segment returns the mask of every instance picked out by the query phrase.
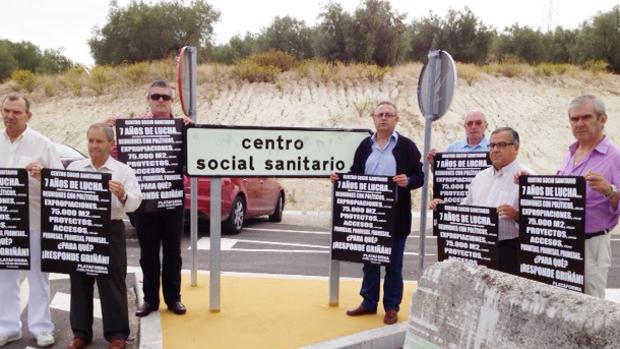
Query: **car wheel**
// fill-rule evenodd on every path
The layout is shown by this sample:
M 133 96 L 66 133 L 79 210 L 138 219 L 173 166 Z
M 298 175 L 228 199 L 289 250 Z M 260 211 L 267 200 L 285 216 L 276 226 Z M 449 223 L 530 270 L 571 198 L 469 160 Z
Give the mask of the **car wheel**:
M 224 222 L 224 232 L 231 234 L 238 234 L 242 229 L 245 217 L 245 204 L 243 199 L 239 195 L 234 199 L 228 219 Z
M 278 197 L 276 205 L 273 212 L 269 217 L 269 221 L 272 222 L 280 222 L 282 221 L 282 217 L 284 204 L 284 199 L 282 193 L 280 193 Z

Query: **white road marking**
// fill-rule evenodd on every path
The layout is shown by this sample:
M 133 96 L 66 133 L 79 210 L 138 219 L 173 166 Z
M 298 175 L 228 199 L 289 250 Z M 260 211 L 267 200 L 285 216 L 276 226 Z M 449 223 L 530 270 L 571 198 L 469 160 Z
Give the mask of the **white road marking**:
M 326 231 L 314 231 L 302 230 L 280 229 L 276 229 L 256 228 L 252 228 L 244 227 L 243 230 L 256 231 L 268 231 L 277 232 L 296 233 L 305 234 L 326 235 L 331 235 L 331 233 Z
M 606 291 L 606 295 L 605 299 L 611 301 L 618 303 L 620 303 L 620 289 L 616 288 L 610 289 L 611 288 L 607 288 Z
M 26 276 L 20 286 L 20 313 L 23 312 L 27 304 L 29 296 L 29 285 L 27 277 Z
M 70 311 L 70 305 L 71 295 L 63 292 L 56 292 L 50 304 L 50 309 L 56 309 L 68 312 Z M 93 314 L 94 318 L 101 319 L 102 317 L 100 299 L 95 297 L 93 300 Z
M 238 239 L 221 238 L 220 243 L 221 252 L 222 251 L 227 251 L 231 250 L 233 246 L 237 243 Z M 200 250 L 210 250 L 210 238 L 208 237 L 202 237 L 204 238 L 200 238 L 197 242 L 197 249 Z M 191 250 L 191 246 L 192 245 L 188 246 L 188 250 Z
M 54 273 L 50 273 L 49 276 L 49 281 L 58 280 L 70 279 L 70 275 L 68 274 Z
M 331 235 L 331 232 L 325 231 L 314 231 L 302 230 L 282 229 L 278 229 L 256 228 L 252 228 L 244 227 L 243 230 L 254 231 L 269 231 L 273 232 L 294 233 L 304 234 L 325 235 Z M 431 239 L 436 239 L 436 237 L 431 234 L 430 234 L 425 237 Z M 418 235 L 409 235 L 408 238 L 420 238 L 420 236 Z

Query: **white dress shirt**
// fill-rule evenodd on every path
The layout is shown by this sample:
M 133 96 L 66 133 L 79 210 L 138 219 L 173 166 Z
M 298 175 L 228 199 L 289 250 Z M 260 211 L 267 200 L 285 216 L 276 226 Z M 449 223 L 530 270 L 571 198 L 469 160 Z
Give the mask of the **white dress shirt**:
M 53 143 L 48 138 L 33 130 L 28 125 L 25 130 L 12 144 L 5 129 L 1 130 L 0 143 L 0 167 L 5 168 L 24 168 L 29 164 L 36 161 L 40 162 L 43 168 L 56 169 L 62 169 L 63 165 Z M 29 177 L 29 218 L 30 229 L 39 231 L 41 223 L 40 207 L 41 203 L 41 190 L 40 181 L 30 176 Z
M 113 193 L 111 203 L 111 220 L 119 220 L 124 218 L 126 212 L 134 212 L 140 205 L 143 198 L 134 170 L 125 164 L 120 162 L 109 156 L 104 165 L 97 169 L 92 165 L 91 159 L 84 159 L 73 162 L 67 167 L 67 170 L 93 172 L 108 173 L 112 174 L 112 179 L 123 184 L 127 198 L 124 205 Z
M 518 210 L 519 208 L 519 185 L 514 183 L 513 175 L 519 171 L 524 171 L 530 174 L 534 173 L 516 160 L 501 169 L 497 170 L 492 166 L 478 173 L 471 183 L 466 197 L 462 200 L 461 204 L 468 205 L 491 207 L 496 207 L 503 204 L 507 204 Z M 499 240 L 505 240 L 519 237 L 519 230 L 518 223 L 511 219 L 505 219 L 499 218 L 498 237 Z

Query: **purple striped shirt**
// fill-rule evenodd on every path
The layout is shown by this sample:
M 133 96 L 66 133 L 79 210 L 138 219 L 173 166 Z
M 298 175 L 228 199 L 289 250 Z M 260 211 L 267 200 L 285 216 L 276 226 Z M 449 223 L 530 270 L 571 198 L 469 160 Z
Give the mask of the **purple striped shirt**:
M 588 171 L 599 173 L 610 183 L 620 187 L 620 150 L 605 136 L 594 149 L 577 164 L 574 164 L 574 156 L 578 144 L 576 142 L 569 146 L 568 152 L 564 160 L 556 174 L 570 176 L 583 176 Z M 618 219 L 620 215 L 620 205 L 614 210 L 611 206 L 607 198 L 602 194 L 592 189 L 586 182 L 585 227 L 585 233 L 589 234 L 612 228 L 618 223 Z

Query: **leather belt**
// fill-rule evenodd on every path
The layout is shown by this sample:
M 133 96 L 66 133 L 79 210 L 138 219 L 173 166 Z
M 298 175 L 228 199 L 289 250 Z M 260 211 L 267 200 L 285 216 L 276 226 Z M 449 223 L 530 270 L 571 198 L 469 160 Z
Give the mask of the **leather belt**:
M 589 239 L 596 236 L 604 235 L 611 231 L 611 229 L 607 229 L 593 233 L 585 234 L 585 239 Z

